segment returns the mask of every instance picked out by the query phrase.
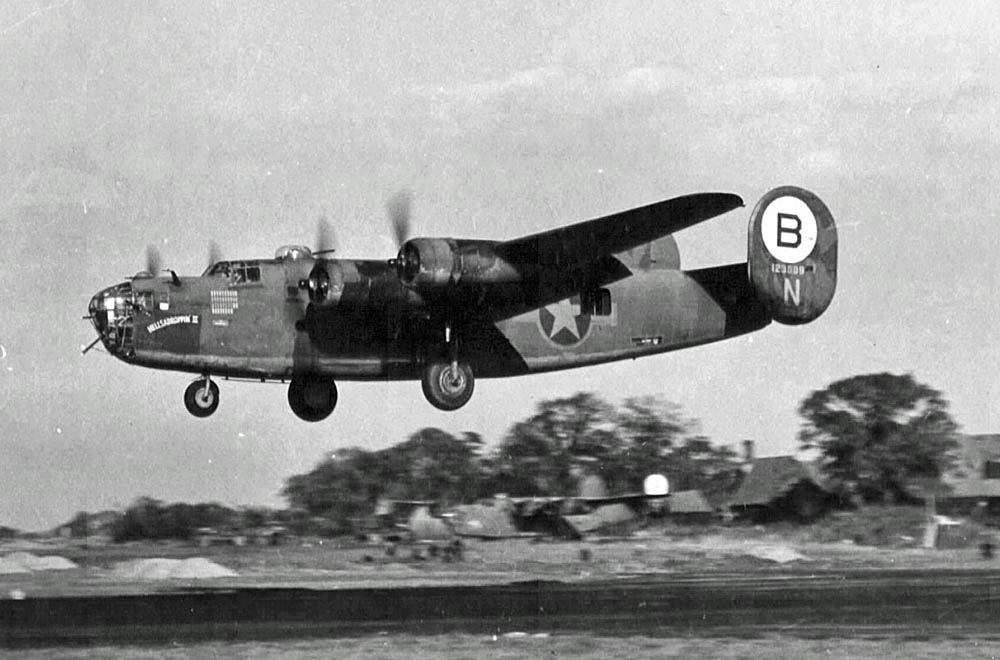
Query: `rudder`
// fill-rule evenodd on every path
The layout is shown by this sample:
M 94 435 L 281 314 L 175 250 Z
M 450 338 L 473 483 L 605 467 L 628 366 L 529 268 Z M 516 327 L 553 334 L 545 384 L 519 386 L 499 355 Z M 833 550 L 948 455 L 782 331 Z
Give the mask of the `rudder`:
M 826 205 L 812 192 L 793 186 L 783 186 L 767 192 L 755 206 L 750 219 L 748 245 L 748 275 L 759 300 L 765 305 L 774 320 L 791 325 L 808 323 L 821 315 L 832 301 L 836 287 L 837 269 L 837 231 L 833 217 Z

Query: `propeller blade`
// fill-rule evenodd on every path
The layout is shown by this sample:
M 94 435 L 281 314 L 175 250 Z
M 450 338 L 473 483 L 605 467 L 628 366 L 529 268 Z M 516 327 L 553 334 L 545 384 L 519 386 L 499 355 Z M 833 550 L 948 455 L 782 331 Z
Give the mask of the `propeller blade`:
M 155 276 L 162 270 L 162 259 L 158 249 L 153 244 L 147 245 L 146 254 L 146 271 Z
M 413 196 L 408 190 L 401 190 L 392 196 L 388 202 L 387 207 L 397 245 L 401 247 L 406 241 L 410 233 L 410 227 Z
M 208 265 L 209 267 L 222 260 L 222 255 L 220 247 L 215 240 L 210 240 L 208 247 Z
M 334 252 L 336 248 L 336 241 L 332 226 L 329 220 L 325 214 L 321 214 L 317 220 L 317 229 L 314 254 L 321 254 Z

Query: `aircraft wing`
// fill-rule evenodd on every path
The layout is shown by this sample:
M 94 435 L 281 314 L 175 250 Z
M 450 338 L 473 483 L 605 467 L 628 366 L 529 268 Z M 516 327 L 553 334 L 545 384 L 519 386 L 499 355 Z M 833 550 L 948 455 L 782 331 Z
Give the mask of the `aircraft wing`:
M 540 505 L 551 504 L 560 504 L 569 499 L 574 499 L 573 497 L 563 496 L 505 496 L 505 500 L 517 505 L 522 505 L 528 503 L 535 503 Z
M 734 209 L 743 206 L 743 200 L 737 195 L 725 193 L 699 193 L 679 197 L 595 219 L 503 242 L 495 246 L 496 253 L 512 264 L 534 264 L 568 270 L 581 267 L 617 253 L 632 249 Z
M 634 493 L 630 494 L 591 497 L 585 497 L 581 496 L 572 498 L 592 506 L 601 506 L 609 504 L 626 503 L 633 503 L 643 501 L 665 499 L 669 497 L 669 494 L 657 495 L 652 495 L 644 493 Z
M 566 503 L 580 502 L 592 507 L 621 503 L 625 504 L 651 500 L 657 500 L 669 498 L 669 494 L 659 495 L 652 495 L 644 493 L 630 493 L 618 495 L 588 496 L 549 496 L 527 497 L 508 497 L 507 499 L 523 511 L 531 512 L 551 506 L 559 507 Z

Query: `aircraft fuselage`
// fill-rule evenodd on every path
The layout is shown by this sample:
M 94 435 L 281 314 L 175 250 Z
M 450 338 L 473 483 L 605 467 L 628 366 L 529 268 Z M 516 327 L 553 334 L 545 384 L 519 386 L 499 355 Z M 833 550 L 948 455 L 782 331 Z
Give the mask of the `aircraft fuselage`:
M 123 361 L 141 366 L 231 377 L 290 380 L 296 373 L 312 373 L 342 380 L 419 379 L 425 362 L 444 350 L 445 336 L 435 310 L 399 282 L 393 270 L 380 261 L 335 260 L 341 267 L 365 272 L 362 288 L 367 298 L 312 312 L 300 283 L 309 275 L 313 259 L 296 261 L 264 260 L 229 262 L 252 272 L 252 278 L 219 272 L 179 279 L 139 277 L 96 294 L 90 307 L 107 350 Z M 749 289 L 745 263 L 692 272 L 670 269 L 635 270 L 632 276 L 596 289 L 597 300 L 586 301 L 581 294 L 515 316 L 460 326 L 463 356 L 481 377 L 499 377 L 570 368 L 649 355 L 736 336 L 765 326 L 771 319 Z

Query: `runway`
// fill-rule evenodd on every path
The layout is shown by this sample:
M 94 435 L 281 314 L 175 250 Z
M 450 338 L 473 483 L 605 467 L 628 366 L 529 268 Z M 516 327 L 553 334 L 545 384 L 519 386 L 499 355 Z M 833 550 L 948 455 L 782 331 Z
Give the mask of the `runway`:
M 558 633 L 582 632 L 605 635 L 638 634 L 653 636 L 754 636 L 771 633 L 831 637 L 909 636 L 919 638 L 939 636 L 1000 637 L 1000 573 L 993 571 L 862 570 L 768 574 L 710 574 L 682 576 L 641 575 L 591 582 L 532 581 L 492 586 L 353 589 L 196 589 L 144 595 L 34 598 L 0 601 L 0 643 L 7 647 L 42 646 L 65 644 L 172 643 L 199 640 L 253 641 L 284 638 L 359 636 L 380 633 L 432 634 L 450 632 L 501 634 L 515 631 Z

